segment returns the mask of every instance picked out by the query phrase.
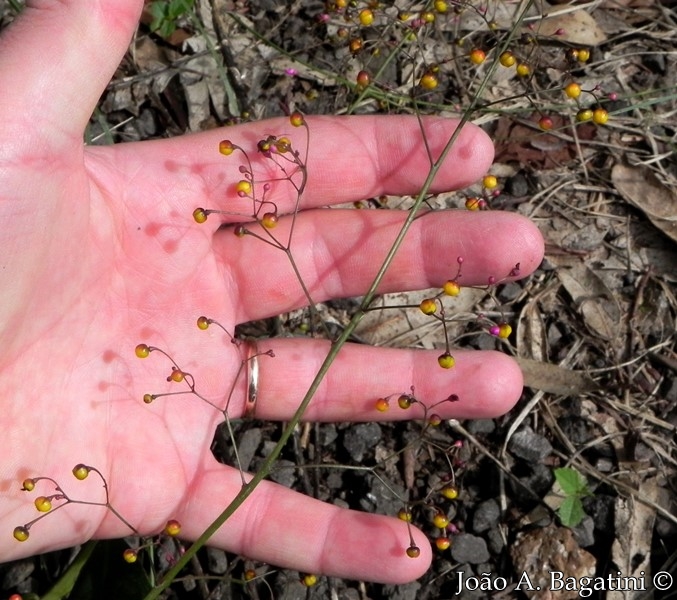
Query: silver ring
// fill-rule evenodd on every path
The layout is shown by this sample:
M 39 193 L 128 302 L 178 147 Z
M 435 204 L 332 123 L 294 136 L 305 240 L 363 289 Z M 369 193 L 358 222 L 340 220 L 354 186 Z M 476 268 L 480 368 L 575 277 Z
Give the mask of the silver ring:
M 246 370 L 247 376 L 247 382 L 246 397 L 244 411 L 244 418 L 254 418 L 256 404 L 258 396 L 259 380 L 258 346 L 256 340 L 248 340 L 247 345 Z

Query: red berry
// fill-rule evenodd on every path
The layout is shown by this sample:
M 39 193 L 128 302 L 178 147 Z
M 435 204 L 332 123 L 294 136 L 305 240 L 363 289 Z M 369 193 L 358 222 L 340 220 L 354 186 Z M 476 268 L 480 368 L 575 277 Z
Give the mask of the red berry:
M 371 81 L 371 77 L 367 71 L 362 70 L 358 74 L 356 78 L 357 85 L 361 88 L 365 88 L 369 86 Z
M 551 118 L 547 116 L 544 116 L 539 119 L 538 124 L 540 129 L 544 131 L 547 131 L 551 129 L 554 125 L 552 118 Z
M 478 65 L 483 63 L 486 59 L 486 53 L 482 49 L 476 48 L 471 51 L 469 55 L 470 61 L 474 64 Z
M 435 543 L 438 549 L 441 551 L 447 550 L 451 545 L 451 541 L 449 537 L 445 536 L 441 536 L 437 538 L 436 537 Z

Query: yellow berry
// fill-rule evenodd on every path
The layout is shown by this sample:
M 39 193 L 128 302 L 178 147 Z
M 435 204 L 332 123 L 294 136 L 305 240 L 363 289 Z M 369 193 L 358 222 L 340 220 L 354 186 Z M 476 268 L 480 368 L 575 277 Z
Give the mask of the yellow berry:
M 307 587 L 311 587 L 317 584 L 318 579 L 316 575 L 312 574 L 305 574 L 302 578 L 302 583 Z
M 577 55 L 577 60 L 580 62 L 584 63 L 588 61 L 590 57 L 590 51 L 587 49 L 579 49 Z
M 245 581 L 251 581 L 255 579 L 257 575 L 255 570 L 253 569 L 248 569 L 244 572 L 243 576 Z
M 75 466 L 72 470 L 72 472 L 75 478 L 81 481 L 87 478 L 91 469 L 85 465 L 80 463 Z
M 430 72 L 426 72 L 420 79 L 419 84 L 422 88 L 429 90 L 433 90 L 438 86 L 439 82 L 437 77 L 434 73 Z
M 14 538 L 19 542 L 23 542 L 27 540 L 29 536 L 29 530 L 24 526 L 18 526 L 14 528 L 13 533 Z
M 152 403 L 155 398 L 155 396 L 151 394 L 144 394 L 143 399 L 144 403 L 148 404 Z
M 453 368 L 455 364 L 455 360 L 453 356 L 448 352 L 446 352 L 438 357 L 438 363 L 442 368 L 447 369 Z
M 435 15 L 433 12 L 429 11 L 425 11 L 420 13 L 420 19 L 424 22 L 428 24 L 434 23 L 435 19 Z
M 580 122 L 590 121 L 593 117 L 593 111 L 590 109 L 582 109 L 577 112 L 576 116 L 576 120 Z
M 381 412 L 385 412 L 389 410 L 389 403 L 388 399 L 384 398 L 379 398 L 375 403 L 375 407 L 377 411 Z
M 519 63 L 516 68 L 516 72 L 518 76 L 523 77 L 528 77 L 531 73 L 531 67 L 526 63 Z
M 238 194 L 249 195 L 252 191 L 252 186 L 250 181 L 246 180 L 241 180 L 236 184 L 235 189 Z
M 48 497 L 40 496 L 35 499 L 34 503 L 36 508 L 40 512 L 48 512 L 51 510 L 52 506 L 51 500 Z
M 123 558 L 126 562 L 131 564 L 136 562 L 138 557 L 138 555 L 137 551 L 130 548 L 128 548 L 124 550 L 123 554 Z
M 203 316 L 200 316 L 197 320 L 197 327 L 201 330 L 207 330 L 210 324 L 210 320 L 207 317 Z
M 445 0 L 436 0 L 434 3 L 434 7 L 435 11 L 436 11 L 443 14 L 447 12 L 448 12 L 449 7 L 448 6 L 448 2 Z
M 404 410 L 409 409 L 414 401 L 413 397 L 407 394 L 401 394 L 398 399 L 398 404 L 400 408 Z
M 455 500 L 458 496 L 458 491 L 457 487 L 452 484 L 446 484 L 439 492 L 446 498 L 450 500 Z
M 516 57 L 512 52 L 508 51 L 504 51 L 499 57 L 499 61 L 502 66 L 507 67 L 511 67 L 515 65 L 516 61 Z
M 398 512 L 397 516 L 401 520 L 405 522 L 411 522 L 412 520 L 412 515 L 411 511 L 405 508 L 401 508 Z
M 27 491 L 29 492 L 34 490 L 35 486 L 35 481 L 32 479 L 25 479 L 22 483 L 22 489 L 23 491 Z
M 437 304 L 435 300 L 430 298 L 428 298 L 421 301 L 419 308 L 423 313 L 427 315 L 431 315 L 435 313 L 437 309 Z
M 200 207 L 194 210 L 192 214 L 195 221 L 199 224 L 206 222 L 208 215 L 207 211 Z
M 219 144 L 219 152 L 224 155 L 227 156 L 231 155 L 234 151 L 235 147 L 230 140 L 222 140 Z
M 172 372 L 168 380 L 179 383 L 183 381 L 185 377 L 185 375 L 181 370 L 174 367 L 173 366 L 172 371 Z
M 564 88 L 564 92 L 567 97 L 574 99 L 578 98 L 581 94 L 581 87 L 579 83 L 571 82 Z
M 488 175 L 483 178 L 482 183 L 483 183 L 483 187 L 487 189 L 493 189 L 497 187 L 498 185 L 498 181 L 496 177 L 492 175 Z
M 283 135 L 275 141 L 275 148 L 279 153 L 283 154 L 291 150 L 291 140 Z
M 471 51 L 469 55 L 470 61 L 474 64 L 478 65 L 483 63 L 486 59 L 486 53 L 482 49 L 476 48 Z
M 360 23 L 364 26 L 368 26 L 372 24 L 374 20 L 374 15 L 372 9 L 365 8 L 359 12 L 358 16 Z
M 408 557 L 413 558 L 418 558 L 420 555 L 420 548 L 415 545 L 411 544 L 406 550 L 406 553 Z
M 504 323 L 499 326 L 499 330 L 498 337 L 502 339 L 506 339 L 510 336 L 512 332 L 512 328 L 509 324 L 505 323 Z
M 136 346 L 135 351 L 136 356 L 140 358 L 144 358 L 148 357 L 151 351 L 150 347 L 145 344 L 140 344 Z
M 261 218 L 261 224 L 267 229 L 272 229 L 276 227 L 278 223 L 278 217 L 276 213 L 270 212 L 266 212 Z
M 461 287 L 457 282 L 452 280 L 447 280 L 442 287 L 445 294 L 449 296 L 455 297 L 459 295 L 461 291 Z
M 592 119 L 595 123 L 599 125 L 603 125 L 608 122 L 609 116 L 607 110 L 602 108 L 598 108 L 593 111 Z
M 442 419 L 439 414 L 433 413 L 428 418 L 428 423 L 430 426 L 437 427 L 442 424 Z
M 164 531 L 167 535 L 174 537 L 180 534 L 181 528 L 180 522 L 174 519 L 172 519 L 167 522 Z
M 449 524 L 449 518 L 441 511 L 436 513 L 433 517 L 432 521 L 435 526 L 441 529 L 446 528 Z

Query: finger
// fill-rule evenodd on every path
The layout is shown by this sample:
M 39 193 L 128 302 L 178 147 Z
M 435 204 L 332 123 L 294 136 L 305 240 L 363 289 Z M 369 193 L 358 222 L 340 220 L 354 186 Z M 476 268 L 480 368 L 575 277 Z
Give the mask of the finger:
M 430 164 L 419 122 L 412 116 L 387 116 L 333 117 L 307 117 L 311 137 L 306 144 L 305 129 L 292 128 L 287 119 L 275 119 L 168 140 L 116 147 L 129 162 L 143 167 L 144 176 L 152 180 L 158 198 L 174 200 L 176 208 L 188 215 L 198 206 L 252 216 L 251 199 L 237 197 L 235 186 L 244 175 L 237 169 L 248 164 L 241 152 L 225 157 L 218 153 L 219 141 L 226 137 L 246 150 L 253 164 L 259 184 L 255 185 L 257 196 L 262 193 L 263 180 L 279 178 L 281 173 L 272 161 L 256 151 L 257 141 L 272 134 L 289 136 L 304 156 L 307 143 L 308 157 L 306 164 L 308 180 L 300 200 L 301 209 L 353 201 L 383 194 L 416 194 L 426 178 Z M 430 191 L 438 192 L 465 187 L 478 180 L 490 166 L 494 152 L 492 142 L 482 130 L 467 123 L 440 170 Z M 423 119 L 426 140 L 434 158 L 438 156 L 458 125 L 458 120 L 429 117 Z M 280 213 L 291 212 L 296 205 L 297 192 L 289 182 L 273 182 L 266 198 L 275 203 Z M 209 222 L 214 230 L 222 220 L 242 220 L 227 216 L 213 216 Z M 156 199 L 146 198 L 153 206 L 157 212 Z M 280 159 L 291 173 L 294 168 Z
M 264 480 L 209 542 L 249 558 L 304 572 L 361 580 L 396 584 L 411 581 L 422 575 L 430 567 L 431 545 L 419 530 L 412 527 L 414 541 L 421 551 L 419 558 L 411 559 L 405 554 L 410 542 L 406 524 L 394 518 L 351 511 L 310 498 Z M 227 495 L 241 486 L 239 472 L 215 464 L 201 473 L 194 483 L 184 509 L 179 511 L 178 520 L 185 524 L 181 532 L 192 539 L 199 536 L 218 515 L 232 497 Z
M 79 0 L 36 0 L 29 2 L 13 24 L 0 37 L 0 87 L 2 94 L 3 133 L 25 142 L 36 151 L 44 146 L 36 145 L 35 136 L 27 140 L 27 132 L 33 131 L 44 139 L 48 147 L 62 142 L 61 137 L 81 139 L 85 124 L 124 53 L 136 25 L 142 4 L 141 0 L 104 0 L 96 2 L 83 2 Z
M 419 419 L 434 413 L 442 418 L 475 419 L 496 417 L 510 410 L 521 396 L 523 383 L 521 371 L 513 359 L 503 353 L 492 351 L 452 351 L 456 365 L 450 369 L 441 368 L 436 359 L 443 351 L 380 348 L 356 344 L 345 344 L 322 381 L 303 417 L 306 421 L 359 421 Z M 295 412 L 318 372 L 329 350 L 329 341 L 279 338 L 258 342 L 259 352 L 273 351 L 274 356 L 259 356 L 258 397 L 255 407 L 255 417 L 263 419 L 288 420 Z M 397 397 L 402 394 L 412 394 L 419 402 L 404 411 L 397 405 Z M 380 413 L 375 406 L 378 398 L 389 398 L 390 409 Z M 238 405 L 236 415 L 244 410 Z
M 501 281 L 520 262 L 520 275 L 526 275 L 537 267 L 543 257 L 543 240 L 537 228 L 528 220 L 515 214 L 496 212 L 443 211 L 427 215 L 414 222 L 385 277 L 379 289 L 381 293 L 439 286 L 457 274 L 459 256 L 463 259 L 460 285 L 485 285 L 491 275 Z M 298 216 L 291 247 L 293 259 L 314 302 L 364 294 L 373 280 L 406 217 L 403 211 L 315 210 Z M 285 253 L 260 240 L 248 237 L 238 238 L 228 228 L 215 236 L 214 249 L 230 279 L 238 286 L 238 322 L 260 319 L 306 305 L 308 301 Z M 273 231 L 276 238 L 286 242 L 292 218 L 286 218 Z M 266 237 L 261 228 L 254 225 L 250 228 Z

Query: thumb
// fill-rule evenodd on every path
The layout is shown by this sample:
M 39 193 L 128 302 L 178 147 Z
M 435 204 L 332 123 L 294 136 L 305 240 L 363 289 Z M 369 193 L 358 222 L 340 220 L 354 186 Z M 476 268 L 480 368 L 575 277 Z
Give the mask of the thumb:
M 38 148 L 57 148 L 73 138 L 80 137 L 100 95 L 114 73 L 134 31 L 142 5 L 142 0 L 29 0 L 22 12 L 0 37 L 0 117 L 3 121 L 3 135 L 9 136 L 15 148 L 17 143 L 33 145 L 40 141 Z

